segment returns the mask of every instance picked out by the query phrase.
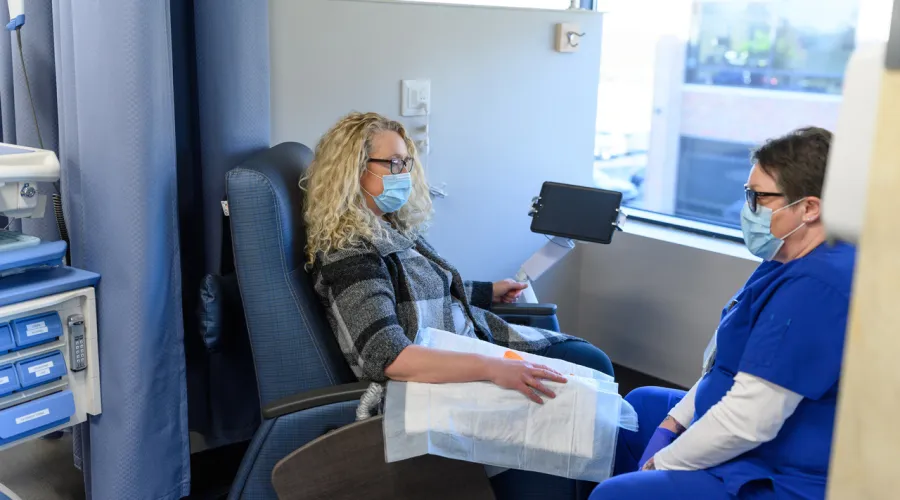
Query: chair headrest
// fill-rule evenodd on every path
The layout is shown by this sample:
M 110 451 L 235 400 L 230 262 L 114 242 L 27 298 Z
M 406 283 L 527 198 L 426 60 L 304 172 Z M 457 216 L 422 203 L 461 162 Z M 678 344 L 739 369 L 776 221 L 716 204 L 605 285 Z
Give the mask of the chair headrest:
M 227 174 L 226 181 L 235 264 L 250 338 L 252 344 L 261 402 L 263 406 L 277 399 L 305 391 L 355 381 L 342 355 L 305 268 L 306 233 L 303 218 L 304 193 L 298 183 L 313 160 L 313 152 L 307 147 L 297 143 L 282 143 L 255 155 Z
M 290 271 L 304 265 L 306 237 L 303 215 L 304 191 L 299 188 L 299 182 L 312 162 L 314 155 L 310 148 L 300 143 L 286 142 L 277 145 L 254 155 L 228 174 L 228 194 L 230 210 L 234 211 L 235 196 L 231 185 L 242 179 L 251 182 L 246 186 L 271 192 L 277 213 L 267 213 L 240 214 L 240 216 L 263 217 L 277 215 L 280 222 L 280 230 L 284 237 L 281 241 L 284 245 L 281 250 L 287 260 L 285 268 Z M 239 186 L 234 186 L 241 193 Z

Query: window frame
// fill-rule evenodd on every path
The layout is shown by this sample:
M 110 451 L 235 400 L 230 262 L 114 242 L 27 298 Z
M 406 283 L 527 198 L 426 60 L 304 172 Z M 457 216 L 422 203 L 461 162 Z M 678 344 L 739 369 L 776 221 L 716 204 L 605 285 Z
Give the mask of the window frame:
M 634 220 L 652 225 L 706 237 L 737 243 L 744 243 L 743 235 L 741 230 L 726 226 L 693 219 L 689 217 L 676 215 L 670 215 L 622 205 L 622 207 L 629 220 Z

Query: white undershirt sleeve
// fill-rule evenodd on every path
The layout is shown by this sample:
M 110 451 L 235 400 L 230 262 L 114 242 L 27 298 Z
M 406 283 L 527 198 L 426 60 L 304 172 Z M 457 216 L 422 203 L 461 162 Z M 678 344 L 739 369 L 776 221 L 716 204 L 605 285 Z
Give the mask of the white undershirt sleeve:
M 671 409 L 668 415 L 671 417 L 683 427 L 688 428 L 693 420 L 695 412 L 695 406 L 694 401 L 699 380 L 687 393 L 683 399 Z
M 721 464 L 774 439 L 787 419 L 792 415 L 803 398 L 798 394 L 760 378 L 740 371 L 735 377 L 733 386 L 725 396 L 671 444 L 656 454 L 654 458 L 655 467 L 659 470 L 697 470 L 709 468 Z

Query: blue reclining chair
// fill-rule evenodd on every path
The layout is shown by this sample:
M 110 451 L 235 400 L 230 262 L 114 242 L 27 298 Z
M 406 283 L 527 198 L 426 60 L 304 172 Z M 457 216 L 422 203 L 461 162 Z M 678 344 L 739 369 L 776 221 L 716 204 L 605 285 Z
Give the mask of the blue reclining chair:
M 413 498 L 493 498 L 483 467 L 434 457 L 421 457 L 396 464 L 384 464 L 380 417 L 354 424 L 357 405 L 368 384 L 357 381 L 346 363 L 305 270 L 305 232 L 302 214 L 303 194 L 297 183 L 314 156 L 310 149 L 298 143 L 284 143 L 261 152 L 228 173 L 226 183 L 235 265 L 252 348 L 262 419 L 230 491 L 229 499 L 322 498 L 364 497 Z M 556 327 L 555 306 L 511 305 L 495 312 L 508 314 L 513 321 L 547 327 Z M 280 471 L 275 476 L 278 492 L 273 485 L 273 471 L 281 460 Z

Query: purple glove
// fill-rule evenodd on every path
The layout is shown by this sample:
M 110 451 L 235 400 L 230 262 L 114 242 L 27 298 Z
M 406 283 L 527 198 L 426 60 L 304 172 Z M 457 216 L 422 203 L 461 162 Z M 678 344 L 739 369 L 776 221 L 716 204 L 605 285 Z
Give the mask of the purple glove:
M 642 470 L 647 461 L 649 461 L 658 452 L 672 443 L 679 436 L 675 433 L 665 428 L 657 428 L 648 443 L 638 464 L 638 470 Z

